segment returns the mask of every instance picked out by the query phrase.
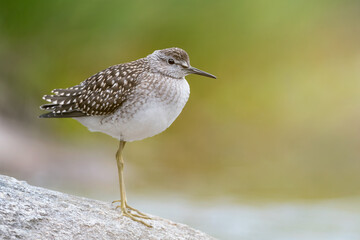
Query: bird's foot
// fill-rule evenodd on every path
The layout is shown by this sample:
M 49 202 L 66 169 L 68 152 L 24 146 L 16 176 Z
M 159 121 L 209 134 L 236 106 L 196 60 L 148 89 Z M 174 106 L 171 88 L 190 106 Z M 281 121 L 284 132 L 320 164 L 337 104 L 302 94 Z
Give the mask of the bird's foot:
M 120 205 L 116 206 L 115 210 L 116 209 L 120 208 L 122 215 L 128 217 L 134 221 L 141 223 L 146 226 L 151 228 L 152 226 L 148 224 L 141 220 L 141 219 L 145 219 L 150 220 L 151 218 L 145 214 L 136 209 L 131 207 L 125 202 L 124 207 L 122 203 L 121 205 L 121 200 L 116 200 L 111 203 L 120 203 Z

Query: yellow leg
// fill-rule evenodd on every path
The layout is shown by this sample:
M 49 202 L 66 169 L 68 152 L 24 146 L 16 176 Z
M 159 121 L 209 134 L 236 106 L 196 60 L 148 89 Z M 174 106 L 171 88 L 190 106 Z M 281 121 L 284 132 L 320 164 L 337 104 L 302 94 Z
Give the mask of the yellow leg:
M 126 216 L 133 220 L 141 223 L 148 227 L 153 227 L 139 219 L 151 219 L 151 218 L 137 210 L 131 207 L 127 204 L 126 194 L 124 180 L 123 174 L 124 162 L 122 155 L 122 151 L 124 147 L 126 142 L 124 141 L 120 141 L 118 150 L 116 154 L 116 157 L 118 170 L 120 189 L 120 193 L 121 199 L 119 200 L 113 201 L 113 203 L 118 202 L 120 202 L 120 205 L 116 207 L 116 209 L 120 208 L 122 213 L 122 215 Z M 138 214 L 131 213 L 132 210 Z

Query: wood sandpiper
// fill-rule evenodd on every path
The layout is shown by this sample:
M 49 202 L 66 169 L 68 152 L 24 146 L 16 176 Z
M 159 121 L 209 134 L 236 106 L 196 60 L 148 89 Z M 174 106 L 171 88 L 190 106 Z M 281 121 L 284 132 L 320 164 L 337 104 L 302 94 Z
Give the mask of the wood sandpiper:
M 41 109 L 51 111 L 40 116 L 40 118 L 73 118 L 77 120 L 91 131 L 98 131 L 109 135 L 119 140 L 119 145 L 116 155 L 120 188 L 120 200 L 114 201 L 121 204 L 116 207 L 121 209 L 122 214 L 149 227 L 152 226 L 142 220 L 151 218 L 127 204 L 123 173 L 124 164 L 122 153 L 125 143 L 153 136 L 167 129 L 179 115 L 189 98 L 190 88 L 184 76 L 191 74 L 196 74 L 212 78 L 217 77 L 191 66 L 188 54 L 180 48 L 169 48 L 161 50 L 157 50 L 146 57 L 127 63 L 115 65 L 95 74 L 82 82 L 78 85 L 64 89 L 56 89 L 52 90 L 53 95 L 46 95 L 42 98 L 51 103 L 42 105 Z

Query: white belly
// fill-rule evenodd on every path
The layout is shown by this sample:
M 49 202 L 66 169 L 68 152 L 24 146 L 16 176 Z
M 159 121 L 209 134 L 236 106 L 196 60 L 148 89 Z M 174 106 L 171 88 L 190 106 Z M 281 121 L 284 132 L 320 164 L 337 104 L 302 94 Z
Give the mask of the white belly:
M 91 131 L 95 131 L 102 132 L 122 141 L 134 141 L 153 136 L 160 133 L 169 127 L 181 112 L 187 101 L 189 96 L 189 86 L 185 79 L 179 87 L 179 95 L 176 101 L 169 102 L 163 101 L 157 98 L 151 98 L 145 103 L 134 113 L 132 117 L 128 118 L 121 116 L 121 110 L 119 110 L 110 116 L 100 116 L 84 117 L 74 118 L 85 126 Z

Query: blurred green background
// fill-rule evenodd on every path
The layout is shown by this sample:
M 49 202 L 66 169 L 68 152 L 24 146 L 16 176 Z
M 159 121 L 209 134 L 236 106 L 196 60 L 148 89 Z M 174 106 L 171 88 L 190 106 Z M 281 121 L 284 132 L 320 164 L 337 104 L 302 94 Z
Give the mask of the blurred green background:
M 41 97 L 55 88 L 65 88 L 76 84 L 108 66 L 144 57 L 155 50 L 175 46 L 183 48 L 189 53 L 192 65 L 218 76 L 216 80 L 193 76 L 187 76 L 191 89 L 190 100 L 180 116 L 167 131 L 152 138 L 128 144 L 125 149 L 126 183 L 130 194 L 171 193 L 203 199 L 231 198 L 240 201 L 244 199 L 267 200 L 294 200 L 339 198 L 360 196 L 360 2 L 351 0 L 283 1 L 101 1 L 90 0 L 84 1 L 0 1 L 0 114 L 2 129 L 8 131 L 2 142 L 0 173 L 14 176 L 39 185 L 109 200 L 118 194 L 115 160 L 117 141 L 100 133 L 92 133 L 72 119 L 46 120 L 36 118 L 42 113 L 38 108 L 43 102 Z

